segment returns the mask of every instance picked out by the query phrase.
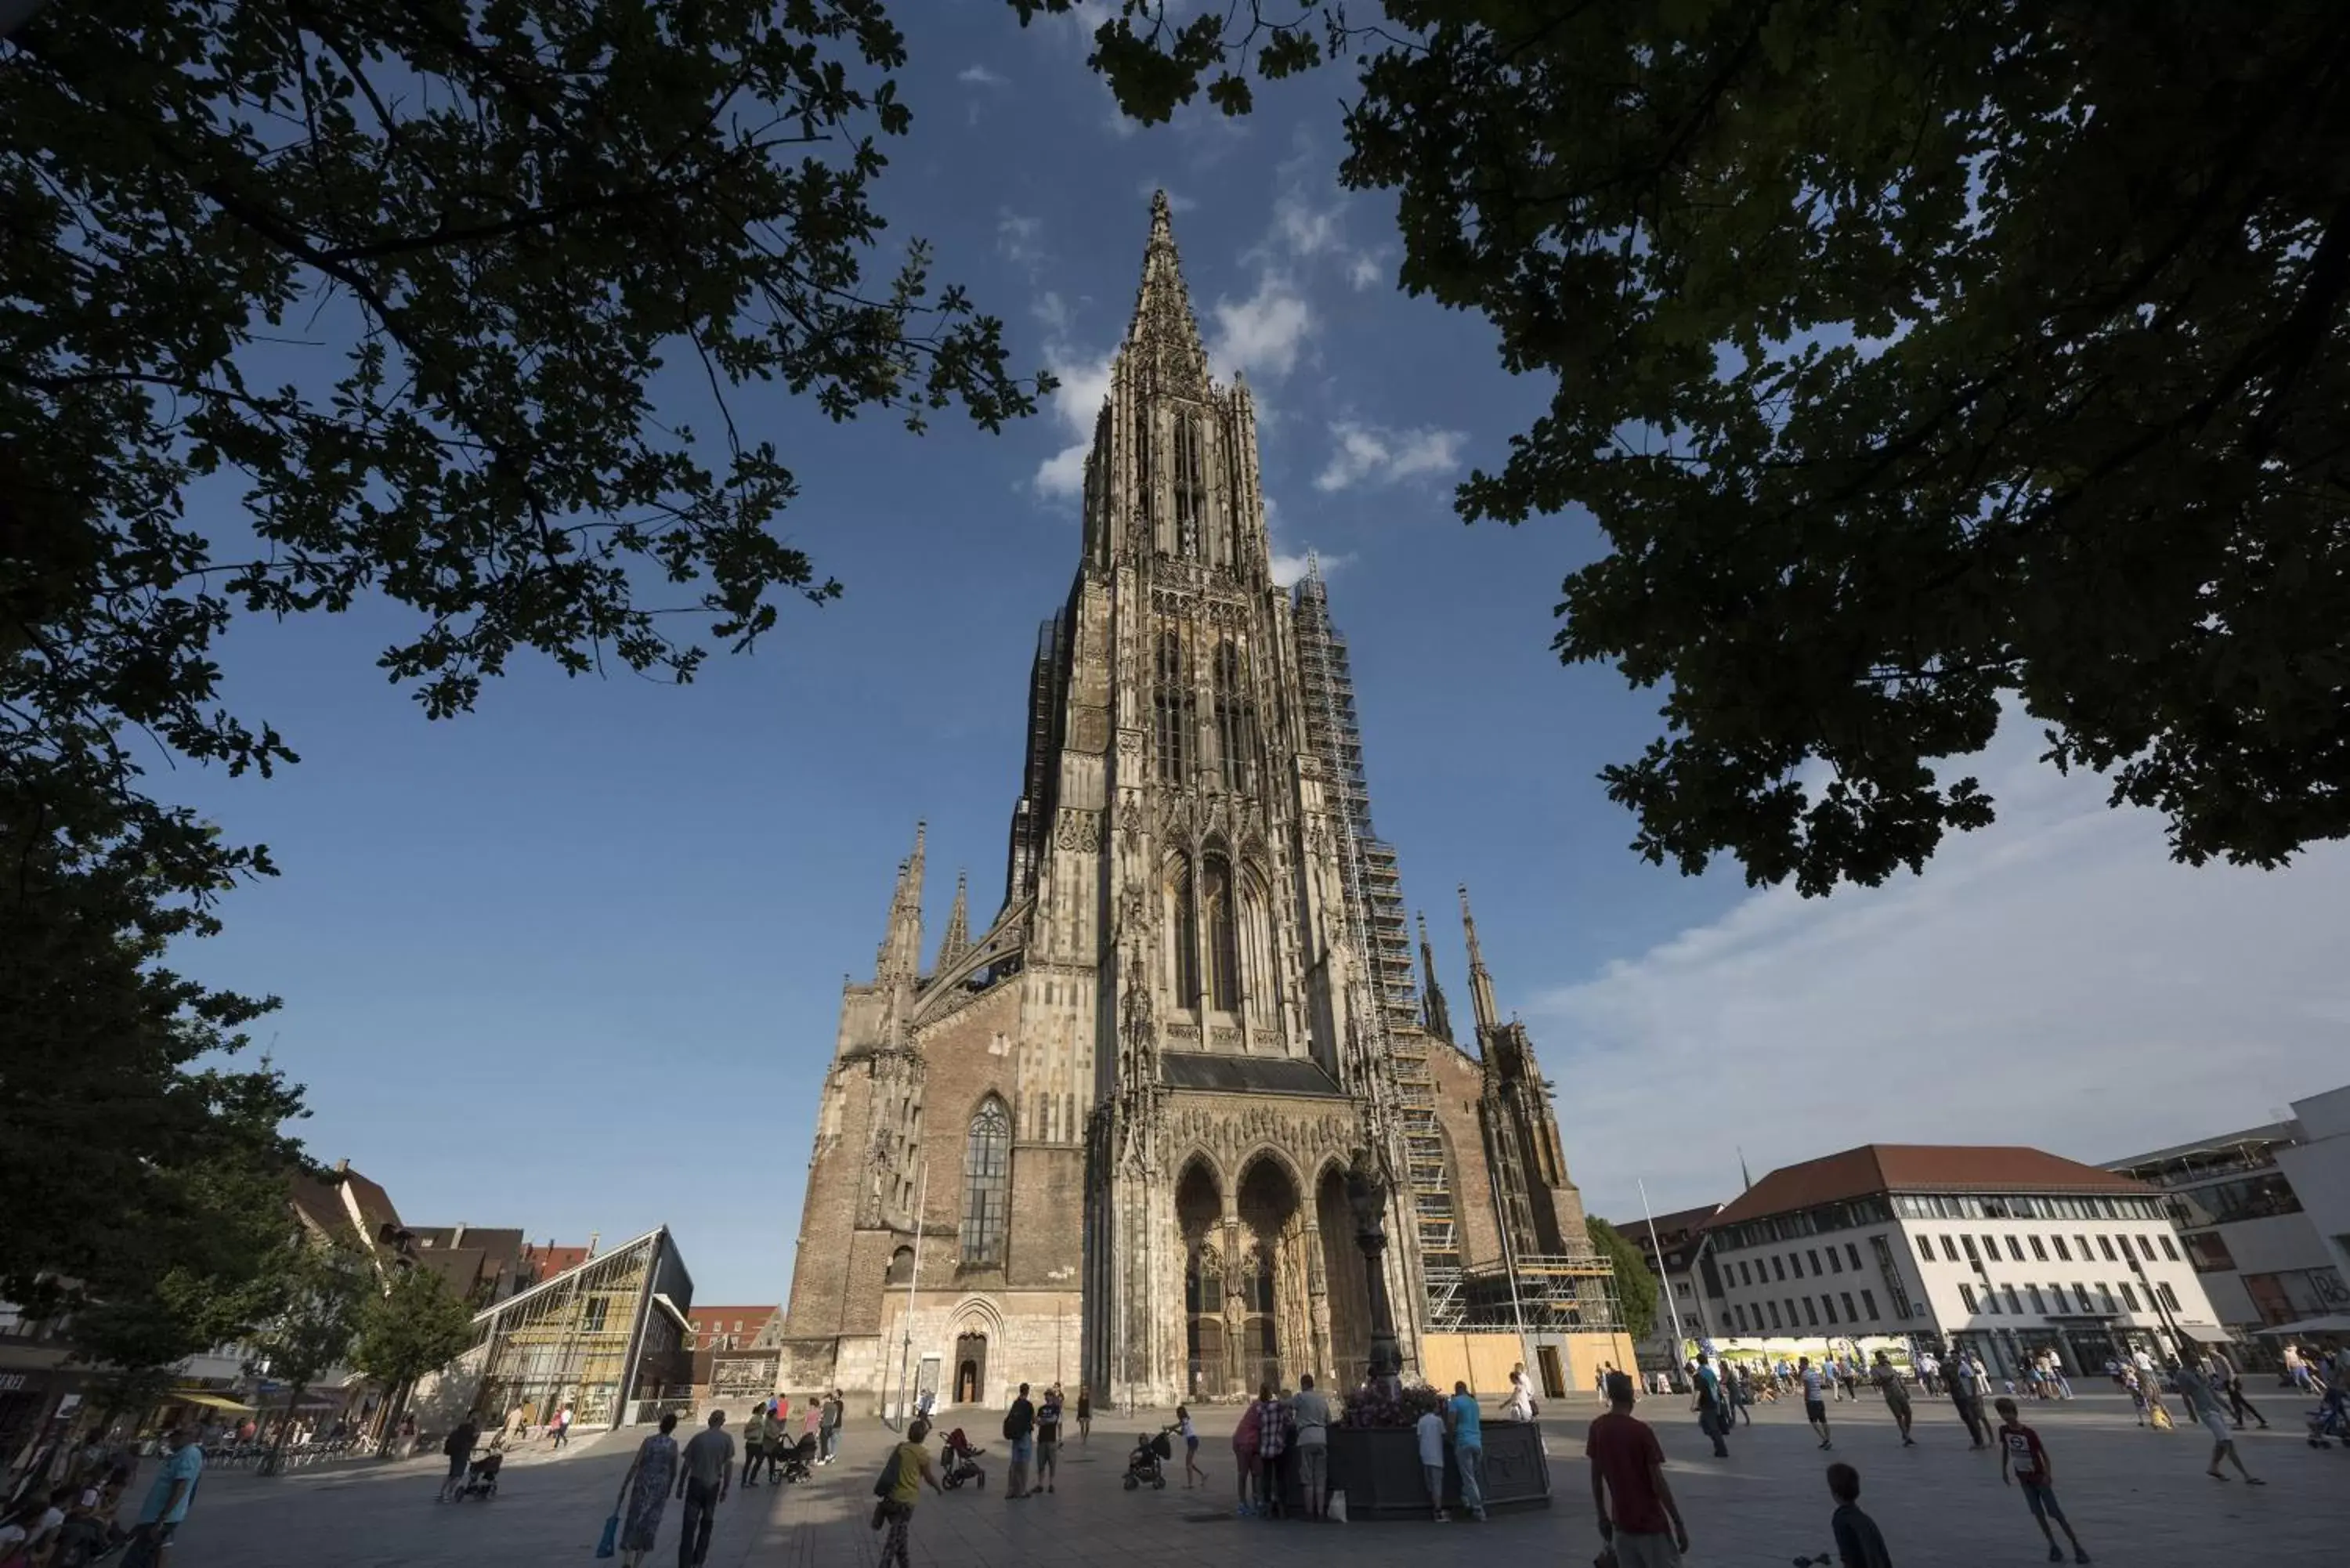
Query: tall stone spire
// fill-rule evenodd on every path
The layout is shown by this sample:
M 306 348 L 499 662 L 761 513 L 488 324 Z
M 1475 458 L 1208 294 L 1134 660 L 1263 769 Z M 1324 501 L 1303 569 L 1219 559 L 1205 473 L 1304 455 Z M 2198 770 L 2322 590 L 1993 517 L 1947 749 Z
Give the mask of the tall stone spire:
M 1181 273 L 1180 259 L 1171 231 L 1171 211 L 1166 192 L 1160 189 L 1152 198 L 1150 232 L 1136 305 L 1124 351 L 1130 370 L 1139 372 L 1162 389 L 1204 391 L 1209 384 L 1208 360 Z
M 922 945 L 921 929 L 926 824 L 918 821 L 912 855 L 899 867 L 887 931 L 877 958 L 875 981 L 885 984 L 892 980 L 914 981 L 919 975 Z
M 1423 989 L 1422 1004 L 1422 1024 L 1428 1033 L 1449 1042 L 1453 1039 L 1448 1004 L 1439 982 L 1424 911 L 1417 913 Z
M 936 961 L 936 970 L 942 972 L 969 951 L 967 894 L 967 873 L 958 869 L 956 888 L 948 920 Z
M 1466 886 L 1462 885 L 1459 889 L 1470 966 L 1471 990 L 1475 1025 L 1481 1040 L 1498 1025 L 1498 1013 L 1494 1000 L 1492 979 L 1483 961 Z

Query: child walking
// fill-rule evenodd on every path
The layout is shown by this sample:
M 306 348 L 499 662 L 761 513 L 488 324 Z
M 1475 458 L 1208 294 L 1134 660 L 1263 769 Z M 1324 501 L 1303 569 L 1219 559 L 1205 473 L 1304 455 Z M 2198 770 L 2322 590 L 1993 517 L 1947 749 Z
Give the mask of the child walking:
M 2085 1565 L 2092 1561 L 2070 1525 L 2053 1490 L 2053 1468 L 2037 1431 L 2020 1421 L 2015 1399 L 2003 1397 L 1996 1400 L 1993 1407 L 2001 1418 L 2002 1482 L 2021 1485 L 2025 1500 L 2049 1544 L 2049 1562 L 2064 1563 L 2064 1552 L 2056 1542 L 2051 1521 L 2062 1528 L 2074 1551 L 2074 1563 Z
M 1207 1477 L 1197 1460 L 1199 1441 L 1193 1419 L 1186 1406 L 1179 1406 L 1176 1413 L 1180 1435 L 1185 1448 L 1186 1488 L 1206 1484 Z

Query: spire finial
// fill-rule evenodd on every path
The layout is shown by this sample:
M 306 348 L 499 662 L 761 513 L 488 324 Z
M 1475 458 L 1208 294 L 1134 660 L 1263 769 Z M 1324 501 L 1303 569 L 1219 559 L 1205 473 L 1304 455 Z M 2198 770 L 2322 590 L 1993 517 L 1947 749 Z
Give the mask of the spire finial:
M 1163 190 L 1154 192 L 1151 207 L 1151 223 L 1141 281 L 1126 347 L 1134 368 L 1145 370 L 1163 387 L 1195 392 L 1204 391 L 1210 382 L 1207 359 L 1196 320 L 1190 305 L 1171 228 L 1171 207 Z

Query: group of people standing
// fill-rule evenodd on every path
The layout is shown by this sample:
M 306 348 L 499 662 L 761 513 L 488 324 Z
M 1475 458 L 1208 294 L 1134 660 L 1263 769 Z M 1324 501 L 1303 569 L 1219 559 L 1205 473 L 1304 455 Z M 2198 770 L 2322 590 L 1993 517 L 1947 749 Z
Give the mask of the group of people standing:
M 836 1389 L 827 1394 L 808 1398 L 802 1407 L 800 1440 L 791 1437 L 791 1402 L 789 1395 L 780 1395 L 754 1407 L 745 1422 L 743 1444 L 745 1454 L 742 1482 L 744 1487 L 755 1485 L 762 1463 L 771 1484 L 802 1440 L 813 1440 L 809 1462 L 817 1465 L 830 1463 L 836 1453 L 838 1433 L 846 1415 L 842 1391 Z

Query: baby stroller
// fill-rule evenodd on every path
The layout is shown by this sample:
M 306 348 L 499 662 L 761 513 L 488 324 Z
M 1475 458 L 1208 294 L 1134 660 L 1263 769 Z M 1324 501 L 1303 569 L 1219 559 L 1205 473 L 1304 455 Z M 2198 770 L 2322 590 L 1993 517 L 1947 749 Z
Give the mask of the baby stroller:
M 489 1498 L 496 1495 L 504 1455 L 501 1450 L 494 1448 L 484 1455 L 471 1460 L 465 1479 L 455 1494 L 457 1501 L 472 1497 Z
M 1124 1480 L 1125 1490 L 1133 1490 L 1147 1483 L 1155 1489 L 1163 1490 L 1166 1485 L 1164 1465 L 1171 1457 L 1171 1444 L 1169 1433 L 1175 1429 L 1170 1427 L 1150 1437 L 1138 1436 L 1135 1447 L 1129 1456 Z
M 810 1480 L 818 1440 L 814 1434 L 804 1432 L 795 1444 L 783 1449 L 781 1459 L 781 1480 L 787 1483 Z
M 985 1479 L 983 1470 L 976 1460 L 984 1450 L 971 1444 L 962 1429 L 955 1428 L 945 1438 L 945 1465 L 941 1485 L 948 1489 L 958 1489 L 965 1480 L 970 1480 L 980 1490 L 984 1490 Z

